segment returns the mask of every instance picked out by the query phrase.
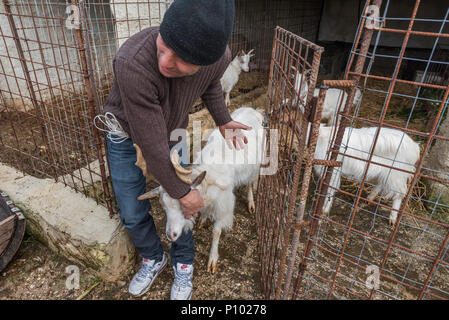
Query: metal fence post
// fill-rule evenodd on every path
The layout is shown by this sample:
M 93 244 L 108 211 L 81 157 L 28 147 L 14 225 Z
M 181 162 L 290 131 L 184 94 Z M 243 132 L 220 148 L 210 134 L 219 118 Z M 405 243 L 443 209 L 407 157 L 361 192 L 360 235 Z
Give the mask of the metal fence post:
M 90 113 L 91 126 L 96 115 L 99 110 L 97 92 L 95 81 L 93 77 L 93 66 L 90 48 L 88 24 L 86 15 L 85 0 L 79 0 L 79 4 L 82 24 L 82 30 L 76 29 L 77 38 L 79 46 L 79 51 L 81 59 L 81 64 L 84 82 L 88 99 L 88 106 Z M 114 213 L 111 202 L 111 198 L 108 185 L 101 139 L 97 129 L 94 127 L 92 131 L 94 136 L 97 158 L 99 162 L 103 189 L 104 190 L 107 207 L 111 217 Z M 72 0 L 72 5 L 78 5 L 76 0 Z M 84 31 L 84 37 L 82 32 L 82 31 Z

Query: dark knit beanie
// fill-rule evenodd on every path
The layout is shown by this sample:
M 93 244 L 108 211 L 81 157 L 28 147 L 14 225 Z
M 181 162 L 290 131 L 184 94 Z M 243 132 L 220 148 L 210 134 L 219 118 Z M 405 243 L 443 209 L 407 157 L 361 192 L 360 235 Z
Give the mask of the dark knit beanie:
M 167 10 L 160 26 L 160 33 L 163 40 L 179 57 L 185 61 L 195 65 L 209 65 L 219 60 L 223 55 L 232 32 L 235 12 L 234 0 L 175 0 Z

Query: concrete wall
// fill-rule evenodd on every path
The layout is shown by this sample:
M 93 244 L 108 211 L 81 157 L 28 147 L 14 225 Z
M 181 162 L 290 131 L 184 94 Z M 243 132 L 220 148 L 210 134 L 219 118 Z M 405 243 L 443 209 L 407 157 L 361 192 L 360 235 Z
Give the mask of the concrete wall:
M 147 27 L 160 25 L 165 12 L 173 0 L 161 0 L 157 1 L 151 0 L 138 0 L 132 1 L 132 4 L 128 4 L 121 0 L 111 0 L 111 10 L 116 20 L 116 24 L 115 24 L 117 35 L 117 46 L 120 47 L 123 42 L 133 34 Z
M 72 90 L 78 90 L 82 85 L 82 79 L 78 73 L 70 72 L 64 69 L 80 70 L 80 63 L 77 49 L 73 48 L 76 43 L 76 35 L 74 31 L 66 28 L 61 21 L 17 16 L 18 14 L 54 17 L 65 16 L 65 5 L 59 4 L 32 6 L 12 6 L 13 18 L 17 29 L 30 77 L 38 101 L 46 101 L 50 95 L 49 86 L 61 87 Z M 0 41 L 0 51 L 11 58 L 1 56 L 0 79 L 0 88 L 7 104 L 20 110 L 32 107 L 31 96 L 25 78 L 24 71 L 19 60 L 19 53 L 15 42 L 12 38 L 13 34 L 8 21 L 3 3 L 0 3 L 0 26 L 4 41 Z M 53 89 L 55 95 L 61 94 L 60 90 Z M 66 85 L 70 82 L 74 84 L 70 87 Z M 59 44 L 54 47 L 50 44 Z

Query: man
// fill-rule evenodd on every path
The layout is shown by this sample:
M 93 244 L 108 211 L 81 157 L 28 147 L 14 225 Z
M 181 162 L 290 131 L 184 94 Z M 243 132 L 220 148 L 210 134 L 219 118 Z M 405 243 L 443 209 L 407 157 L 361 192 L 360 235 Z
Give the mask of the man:
M 107 143 L 112 182 L 120 210 L 122 222 L 129 232 L 138 251 L 143 258 L 142 266 L 130 283 L 129 292 L 134 295 L 143 295 L 168 262 L 150 213 L 151 206 L 148 200 L 140 201 L 136 198 L 145 192 L 145 179 L 140 169 L 135 165 L 136 155 L 133 142 L 140 146 L 149 170 L 172 198 L 179 199 L 186 219 L 195 216 L 204 204 L 200 194 L 178 178 L 170 160 L 170 150 L 178 141 L 169 141 L 171 130 L 187 127 L 189 110 L 197 99 L 201 97 L 223 135 L 226 129 L 238 130 L 251 128 L 232 120 L 224 102 L 220 80 L 231 59 L 230 49 L 226 47 L 232 31 L 234 15 L 234 4 L 232 0 L 176 0 L 166 12 L 160 27 L 147 28 L 129 38 L 118 51 L 113 62 L 115 80 L 103 110 L 113 113 L 115 122 L 110 128 Z M 182 234 L 171 246 L 170 255 L 175 277 L 171 292 L 171 299 L 191 299 L 194 254 L 192 232 Z M 239 136 L 232 141 L 238 149 L 246 139 L 239 131 Z

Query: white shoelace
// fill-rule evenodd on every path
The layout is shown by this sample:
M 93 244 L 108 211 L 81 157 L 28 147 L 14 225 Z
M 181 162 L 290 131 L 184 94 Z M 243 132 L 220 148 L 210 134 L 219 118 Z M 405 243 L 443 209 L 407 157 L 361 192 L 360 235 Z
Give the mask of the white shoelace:
M 176 271 L 175 282 L 175 284 L 178 288 L 183 289 L 187 287 L 190 279 L 191 274 L 189 273 L 183 273 Z
M 153 277 L 156 270 L 155 265 L 153 264 L 144 263 L 139 270 L 137 276 L 138 279 L 142 281 L 146 279 L 149 274 Z
M 128 134 L 124 131 L 122 127 L 116 118 L 115 115 L 107 111 L 104 115 L 100 114 L 95 117 L 93 123 L 95 127 L 99 130 L 103 132 L 107 132 L 107 137 L 114 143 L 120 143 L 124 141 L 129 138 Z M 100 128 L 95 121 L 99 120 L 107 129 Z

